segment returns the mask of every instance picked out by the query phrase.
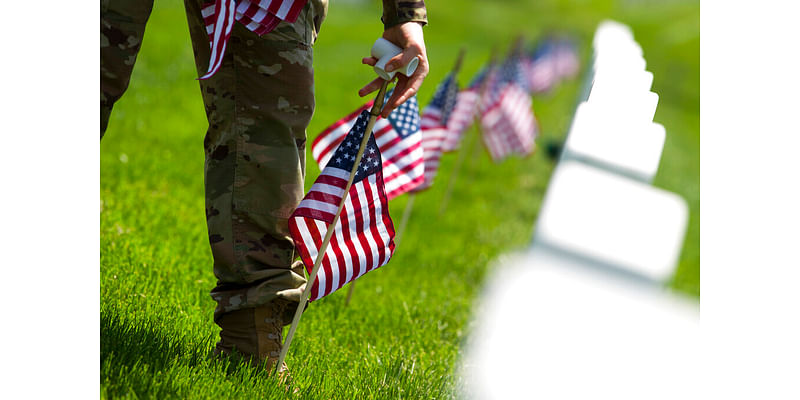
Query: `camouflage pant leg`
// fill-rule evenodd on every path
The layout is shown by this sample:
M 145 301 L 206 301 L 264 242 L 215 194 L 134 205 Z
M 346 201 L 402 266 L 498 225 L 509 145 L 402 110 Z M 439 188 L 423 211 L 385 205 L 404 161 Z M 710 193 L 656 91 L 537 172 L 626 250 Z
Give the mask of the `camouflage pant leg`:
M 113 105 L 123 94 L 128 86 L 133 67 L 140 48 L 146 24 L 153 7 L 153 0 L 101 0 L 100 75 L 101 80 L 100 99 L 100 134 L 102 138 L 106 130 Z
M 282 23 L 272 32 L 260 38 L 238 23 L 234 25 L 221 68 L 212 78 L 200 82 L 209 125 L 204 144 L 206 152 L 205 177 L 207 222 L 217 284 L 210 294 L 218 303 L 214 320 L 227 312 L 265 304 L 278 297 L 298 301 L 306 282 L 301 262 L 293 262 L 297 256 L 288 229 L 288 219 L 304 195 L 306 129 L 314 109 L 312 49 L 327 3 L 311 0 L 294 24 Z M 210 50 L 209 41 L 200 12 L 204 0 L 185 0 L 198 74 L 203 75 L 207 70 Z M 287 310 L 288 317 L 295 311 Z

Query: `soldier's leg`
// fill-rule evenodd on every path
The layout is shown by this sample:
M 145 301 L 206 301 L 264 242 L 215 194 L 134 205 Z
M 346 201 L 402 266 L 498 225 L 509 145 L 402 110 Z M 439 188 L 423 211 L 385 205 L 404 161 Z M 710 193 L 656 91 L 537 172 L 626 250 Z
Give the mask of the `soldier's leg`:
M 153 0 L 101 0 L 100 41 L 100 76 L 101 80 L 100 97 L 100 135 L 102 139 L 107 127 L 110 114 L 114 104 L 123 94 L 128 86 L 133 67 L 140 48 L 146 24 L 153 7 Z
M 288 230 L 288 219 L 302 198 L 304 190 L 306 130 L 314 109 L 312 45 L 324 12 L 324 3 L 311 0 L 294 24 L 282 23 L 270 34 L 260 37 L 235 23 L 222 65 L 214 77 L 200 82 L 209 125 L 204 144 L 206 152 L 206 214 L 217 285 L 210 294 L 218 302 L 214 319 L 222 328 L 216 351 L 228 352 L 233 347 L 248 355 L 258 355 L 259 360 L 276 356 L 280 346 L 280 328 L 290 321 L 305 285 L 302 263 L 294 262 L 296 255 Z M 185 0 L 198 73 L 202 75 L 207 71 L 210 50 L 208 38 L 200 12 L 204 0 Z

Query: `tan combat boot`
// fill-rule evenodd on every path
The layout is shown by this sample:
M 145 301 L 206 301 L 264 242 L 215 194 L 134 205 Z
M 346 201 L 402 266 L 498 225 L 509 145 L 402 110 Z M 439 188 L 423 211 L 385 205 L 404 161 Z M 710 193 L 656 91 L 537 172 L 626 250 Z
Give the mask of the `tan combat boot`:
M 278 358 L 282 345 L 282 328 L 284 324 L 284 316 L 291 303 L 287 300 L 279 298 L 263 306 L 238 310 L 224 314 L 218 319 L 217 323 L 222 329 L 220 333 L 220 340 L 216 345 L 214 356 L 231 356 L 235 355 L 254 366 L 267 368 L 271 373 Z M 280 376 L 285 377 L 287 369 L 285 362 L 279 370 Z

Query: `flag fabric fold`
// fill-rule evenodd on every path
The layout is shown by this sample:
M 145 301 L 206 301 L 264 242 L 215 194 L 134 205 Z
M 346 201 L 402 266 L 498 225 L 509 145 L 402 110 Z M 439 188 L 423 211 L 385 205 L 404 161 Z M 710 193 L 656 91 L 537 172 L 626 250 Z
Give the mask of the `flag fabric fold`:
M 377 143 L 382 155 L 383 173 L 387 195 L 390 200 L 417 187 L 424 182 L 424 155 L 420 125 L 419 107 L 416 96 L 412 97 L 394 110 L 386 119 L 379 117 L 375 124 L 374 133 Z M 361 112 L 371 107 L 372 102 L 368 102 L 349 115 L 326 128 L 312 143 L 312 156 L 323 170 L 333 155 L 335 150 L 344 139 L 347 133 L 354 125 Z M 391 90 L 386 95 L 385 100 L 391 96 Z
M 349 190 L 341 215 L 335 226 L 331 226 L 342 198 L 363 137 L 369 116 L 368 110 L 362 110 L 347 135 L 331 156 L 329 161 L 289 220 L 289 230 L 304 264 L 310 273 L 316 260 L 322 241 L 329 229 L 335 229 L 324 255 L 318 274 L 312 285 L 309 300 L 316 300 L 332 293 L 346 284 L 368 272 L 386 264 L 395 250 L 394 238 L 395 233 L 388 207 L 388 198 L 385 192 L 381 153 L 375 137 L 370 131 L 370 136 L 353 183 Z
M 221 65 L 232 30 L 233 24 L 237 21 L 253 32 L 261 36 L 270 32 L 282 21 L 294 23 L 308 0 L 216 0 L 204 5 L 201 11 L 209 38 L 211 49 L 211 54 L 207 73 L 198 79 L 207 79 L 214 75 Z

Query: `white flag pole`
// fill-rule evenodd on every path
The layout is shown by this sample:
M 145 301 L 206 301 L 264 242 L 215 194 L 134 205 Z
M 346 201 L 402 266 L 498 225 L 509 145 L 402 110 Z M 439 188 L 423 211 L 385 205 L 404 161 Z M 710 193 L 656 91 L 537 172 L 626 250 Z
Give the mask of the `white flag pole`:
M 288 333 L 281 350 L 276 366 L 276 372 L 279 372 L 288 352 L 289 347 L 300 320 L 323 259 L 345 203 L 350 189 L 354 180 L 359 166 L 376 121 L 382 108 L 386 91 L 390 82 L 389 80 L 385 80 L 382 85 L 371 109 L 369 118 L 359 150 L 350 173 L 349 179 L 347 183 L 336 213 L 332 222 L 329 226 L 320 248 L 312 270 L 308 278 L 305 289 L 303 292 Z

